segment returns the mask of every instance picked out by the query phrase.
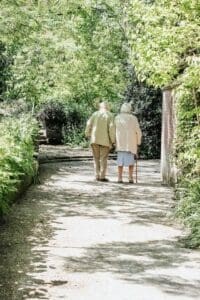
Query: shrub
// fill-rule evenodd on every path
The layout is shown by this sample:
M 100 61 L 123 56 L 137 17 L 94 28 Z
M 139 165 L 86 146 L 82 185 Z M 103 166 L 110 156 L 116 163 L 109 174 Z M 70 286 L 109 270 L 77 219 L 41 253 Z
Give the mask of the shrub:
M 185 192 L 179 193 L 181 192 L 177 193 L 177 198 L 179 198 L 179 200 L 177 206 L 177 214 L 183 221 L 185 225 L 189 228 L 190 232 L 188 236 L 185 240 L 187 246 L 191 248 L 195 248 L 200 246 L 200 189 L 199 178 L 195 178 L 197 179 L 189 180 L 185 180 L 182 184 L 182 190 Z
M 64 105 L 60 102 L 55 100 L 51 100 L 43 105 L 42 109 L 39 114 L 39 117 L 45 122 L 46 126 L 58 125 L 61 126 L 65 123 L 66 119 L 66 115 Z
M 3 101 L 4 99 L 3 94 L 6 90 L 7 87 L 6 82 L 9 76 L 9 68 L 11 61 L 9 60 L 11 60 L 6 53 L 6 46 L 2 42 L 0 39 L 0 101 Z
M 50 144 L 61 144 L 63 139 L 62 129 L 64 124 L 66 121 L 66 115 L 64 106 L 61 102 L 54 100 L 52 100 L 45 104 L 44 105 L 40 113 L 39 112 L 39 117 L 43 122 L 45 126 L 46 130 L 47 137 Z
M 177 189 L 185 192 L 177 193 L 179 201 L 177 203 L 177 214 L 188 227 L 190 232 L 186 240 L 186 246 L 193 248 L 200 246 L 200 179 L 200 126 L 199 122 L 200 100 L 198 89 L 189 89 L 183 86 L 179 88 L 177 95 L 177 106 L 178 110 L 177 117 L 177 136 L 175 145 L 176 155 L 176 163 L 180 171 L 179 173 Z M 186 83 L 188 85 L 188 79 Z
M 23 175 L 34 175 L 35 170 L 34 149 L 34 142 L 38 134 L 37 122 L 29 116 L 24 116 L 18 119 L 9 118 L 0 123 L 0 217 L 7 212 L 11 203 L 9 201 L 9 195 L 16 190 L 19 183 Z
M 68 103 L 66 107 L 66 121 L 64 127 L 64 143 L 72 146 L 77 145 L 81 145 L 82 147 L 87 146 L 88 146 L 87 142 L 85 138 L 84 132 L 86 124 L 86 121 L 88 117 L 88 109 L 86 109 L 86 107 L 82 105 L 78 105 L 77 103 Z
M 157 89 L 144 83 L 140 82 L 137 78 L 133 68 L 129 66 L 129 70 L 131 81 L 126 90 L 125 95 L 126 101 L 131 101 L 133 104 L 133 109 L 139 121 L 143 136 L 142 139 L 142 143 L 140 149 L 140 157 L 150 159 L 155 158 L 160 158 L 161 144 L 161 122 L 162 100 L 162 94 L 160 89 Z

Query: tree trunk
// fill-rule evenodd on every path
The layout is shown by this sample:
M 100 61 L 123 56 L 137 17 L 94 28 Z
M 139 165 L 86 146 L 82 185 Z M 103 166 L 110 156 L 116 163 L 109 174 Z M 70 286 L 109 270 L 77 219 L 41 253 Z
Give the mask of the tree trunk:
M 173 91 L 173 89 L 169 87 L 163 90 L 163 94 L 162 115 L 162 122 L 161 155 L 161 172 L 162 180 L 164 184 L 174 184 L 176 181 L 176 174 L 177 172 L 173 157 L 173 145 L 175 137 L 175 99 Z

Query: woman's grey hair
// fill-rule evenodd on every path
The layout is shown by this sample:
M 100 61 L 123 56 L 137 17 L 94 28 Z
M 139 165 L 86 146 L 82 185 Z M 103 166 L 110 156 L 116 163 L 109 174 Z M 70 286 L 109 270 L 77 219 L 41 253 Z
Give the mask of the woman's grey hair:
M 121 113 L 131 113 L 132 109 L 131 103 L 123 103 L 120 110 Z

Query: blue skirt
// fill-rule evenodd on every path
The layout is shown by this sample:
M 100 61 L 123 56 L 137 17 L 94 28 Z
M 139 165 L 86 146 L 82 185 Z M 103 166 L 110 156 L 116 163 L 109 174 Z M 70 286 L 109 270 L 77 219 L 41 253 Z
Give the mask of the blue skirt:
M 133 153 L 125 151 L 118 151 L 117 154 L 117 165 L 120 166 L 127 166 L 134 165 L 135 162 L 134 155 Z

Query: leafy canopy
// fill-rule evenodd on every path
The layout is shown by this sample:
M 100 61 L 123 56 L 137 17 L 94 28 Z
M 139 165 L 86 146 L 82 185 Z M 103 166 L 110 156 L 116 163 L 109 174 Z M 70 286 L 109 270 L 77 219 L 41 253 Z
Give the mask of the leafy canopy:
M 186 0 L 180 1 L 174 0 L 170 1 L 164 0 L 147 1 L 131 0 L 130 5 L 126 10 L 127 32 L 128 37 L 131 47 L 131 60 L 137 71 L 141 79 L 146 79 L 151 83 L 157 86 L 162 86 L 170 84 L 176 80 L 181 82 L 181 73 L 185 76 L 192 69 L 199 69 L 200 39 L 199 40 L 200 22 L 200 2 L 197 0 Z
M 26 101 L 35 105 L 50 98 L 55 98 L 79 102 L 83 101 L 92 105 L 95 97 L 105 97 L 112 101 L 116 101 L 120 96 L 125 86 L 126 78 L 126 71 L 124 67 L 124 62 L 127 56 L 127 50 L 123 44 L 124 37 L 121 26 L 115 12 L 114 8 L 105 1 L 98 4 L 96 1 L 80 1 L 76 3 L 72 1 L 1 1 L 0 7 L 1 11 L 0 26 L 0 38 L 7 46 L 8 51 L 10 52 L 14 59 L 7 97 L 9 99 L 20 99 Z

